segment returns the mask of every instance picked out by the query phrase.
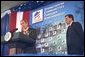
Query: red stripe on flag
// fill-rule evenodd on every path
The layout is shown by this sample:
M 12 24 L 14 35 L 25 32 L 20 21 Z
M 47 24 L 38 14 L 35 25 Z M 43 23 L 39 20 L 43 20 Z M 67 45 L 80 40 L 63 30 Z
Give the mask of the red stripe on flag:
M 29 26 L 29 11 L 24 11 L 23 14 L 23 20 L 27 21 L 28 23 L 28 28 Z
M 9 22 L 9 31 L 14 31 L 12 30 L 16 28 L 16 16 L 17 12 L 12 12 L 10 13 Z

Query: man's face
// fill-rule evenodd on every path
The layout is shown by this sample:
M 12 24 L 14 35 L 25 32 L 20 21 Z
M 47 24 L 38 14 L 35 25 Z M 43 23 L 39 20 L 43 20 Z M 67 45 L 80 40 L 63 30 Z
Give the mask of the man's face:
M 65 17 L 65 21 L 67 25 L 70 24 L 70 23 L 72 20 L 73 19 L 67 16 Z
M 28 25 L 23 19 L 21 22 L 21 26 L 25 28 L 29 26 Z

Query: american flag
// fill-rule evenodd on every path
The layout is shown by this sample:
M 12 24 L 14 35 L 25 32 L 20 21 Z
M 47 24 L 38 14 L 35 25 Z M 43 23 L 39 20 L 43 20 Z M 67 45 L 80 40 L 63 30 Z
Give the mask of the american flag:
M 21 31 L 21 27 L 20 22 L 22 19 L 28 21 L 28 27 L 29 25 L 29 11 L 24 11 L 22 12 L 11 12 L 9 15 L 9 30 L 11 31 L 16 28 L 18 28 L 17 32 L 20 32 Z
M 31 11 L 37 8 L 44 6 L 53 2 L 55 1 L 45 1 L 47 2 L 43 1 L 27 1 L 27 2 L 16 6 L 11 8 L 7 10 L 2 14 L 1 15 L 1 20 L 2 18 L 1 22 L 2 20 L 1 25 L 1 35 L 5 34 L 7 31 L 11 31 L 16 28 L 18 28 L 17 32 L 18 31 L 21 31 L 21 27 L 20 22 L 23 18 L 24 19 L 28 21 L 28 27 L 30 25 L 29 22 L 29 16 L 30 18 L 29 14 L 30 16 L 30 11 Z M 10 2 L 10 1 L 9 0 L 9 2 Z

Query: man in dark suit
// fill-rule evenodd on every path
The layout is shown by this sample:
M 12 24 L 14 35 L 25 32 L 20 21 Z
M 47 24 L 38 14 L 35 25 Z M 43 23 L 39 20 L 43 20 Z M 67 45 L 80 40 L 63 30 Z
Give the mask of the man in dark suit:
M 21 20 L 22 32 L 20 33 L 21 37 L 20 35 L 22 41 L 27 43 L 25 50 L 23 47 L 25 53 L 37 53 L 36 48 L 36 40 L 37 34 L 36 33 L 36 29 L 33 29 L 28 27 L 28 23 L 27 20 Z
M 72 14 L 69 14 L 65 16 L 65 21 L 68 26 L 66 37 L 68 38 L 66 38 L 67 40 L 67 50 L 68 54 L 81 54 L 81 56 L 84 52 L 84 35 L 82 27 L 80 23 L 78 22 L 74 22 L 74 18 Z

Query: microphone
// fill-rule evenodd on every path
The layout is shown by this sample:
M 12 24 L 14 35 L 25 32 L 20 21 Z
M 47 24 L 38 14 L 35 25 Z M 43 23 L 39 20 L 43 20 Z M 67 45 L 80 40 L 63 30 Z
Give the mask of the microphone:
M 14 29 L 15 31 L 19 29 L 17 28 Z
M 9 32 L 13 33 L 19 29 L 17 28 L 14 29 Z

